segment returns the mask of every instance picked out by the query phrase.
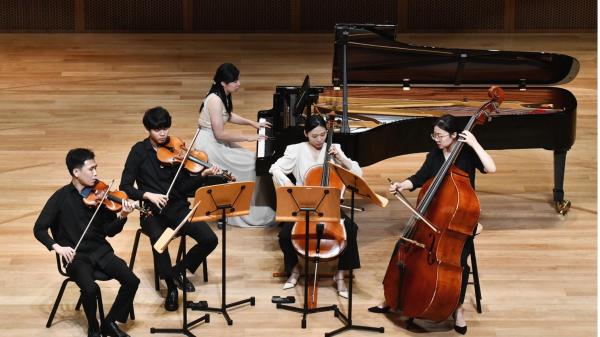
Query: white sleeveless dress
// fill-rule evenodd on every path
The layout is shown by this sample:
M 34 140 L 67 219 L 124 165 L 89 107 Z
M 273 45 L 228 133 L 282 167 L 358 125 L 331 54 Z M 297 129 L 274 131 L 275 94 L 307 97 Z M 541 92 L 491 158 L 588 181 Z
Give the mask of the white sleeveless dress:
M 220 141 L 216 139 L 212 131 L 209 113 L 207 109 L 208 101 L 214 99 L 220 100 L 221 106 L 221 114 L 224 126 L 228 121 L 229 115 L 220 99 L 216 94 L 212 93 L 204 99 L 204 106 L 200 113 L 198 123 L 200 128 L 200 132 L 194 144 L 196 150 L 204 151 L 209 158 L 209 162 L 217 164 L 218 166 L 231 172 L 237 179 L 237 181 L 255 181 L 256 183 L 249 215 L 238 217 L 229 218 L 227 224 L 238 227 L 263 227 L 275 225 L 275 211 L 273 210 L 274 202 L 273 197 L 274 193 L 274 189 L 272 181 L 269 177 L 257 177 L 255 171 L 255 154 L 245 149 L 235 142 Z

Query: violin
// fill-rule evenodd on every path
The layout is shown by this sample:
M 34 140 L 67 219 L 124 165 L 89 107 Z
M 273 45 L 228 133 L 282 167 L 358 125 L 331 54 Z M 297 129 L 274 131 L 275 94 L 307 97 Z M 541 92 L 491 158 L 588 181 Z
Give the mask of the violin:
M 179 164 L 183 162 L 185 154 L 188 150 L 183 140 L 174 136 L 169 136 L 166 143 L 160 145 L 157 150 L 157 156 L 160 162 L 164 164 L 171 165 Z M 209 169 L 214 166 L 208 161 L 208 157 L 206 153 L 202 151 L 190 150 L 187 158 L 185 161 L 184 166 L 190 173 L 199 173 L 205 169 Z M 225 169 L 221 169 L 219 174 L 226 178 L 230 182 L 235 180 L 232 174 Z
M 106 193 L 110 186 L 99 180 L 98 180 L 92 188 L 91 192 L 89 193 L 87 197 L 83 198 L 83 202 L 87 205 L 91 207 L 96 207 L 102 200 L 102 204 L 109 210 L 116 212 L 120 212 L 122 208 L 122 200 L 127 200 L 129 199 L 126 193 L 122 191 L 108 191 L 106 198 L 102 199 L 102 196 Z M 151 211 L 139 205 L 139 201 L 134 204 L 134 208 L 138 210 L 142 214 L 146 216 L 151 215 Z

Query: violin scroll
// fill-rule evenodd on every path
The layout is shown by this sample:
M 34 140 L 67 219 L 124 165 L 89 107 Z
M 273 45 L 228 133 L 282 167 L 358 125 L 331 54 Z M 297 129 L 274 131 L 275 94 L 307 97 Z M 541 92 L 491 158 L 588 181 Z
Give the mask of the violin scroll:
M 490 100 L 481 106 L 481 107 L 477 113 L 476 124 L 481 125 L 486 122 L 491 120 L 491 113 L 498 113 L 498 109 L 504 100 L 505 95 L 504 91 L 501 87 L 497 86 L 491 86 L 488 91 L 488 97 L 490 97 Z

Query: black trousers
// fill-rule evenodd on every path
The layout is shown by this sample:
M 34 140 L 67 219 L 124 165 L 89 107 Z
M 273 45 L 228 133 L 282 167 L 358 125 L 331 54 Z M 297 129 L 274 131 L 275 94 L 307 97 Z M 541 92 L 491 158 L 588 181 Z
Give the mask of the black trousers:
M 109 312 L 105 318 L 108 321 L 117 321 L 125 323 L 132 308 L 135 295 L 139 285 L 140 281 L 122 259 L 111 253 L 103 258 L 103 267 L 96 263 L 92 263 L 88 260 L 80 259 L 76 259 L 67 267 L 67 273 L 75 282 L 79 287 L 81 291 L 83 305 L 89 328 L 99 331 L 99 326 L 96 318 L 97 304 L 96 299 L 99 291 L 99 287 L 93 277 L 94 270 L 100 270 L 112 278 L 117 280 L 121 285 L 114 302 Z
M 179 265 L 175 266 L 176 272 L 182 272 L 187 268 L 190 272 L 194 273 L 205 258 L 215 249 L 218 244 L 218 238 L 206 222 L 186 223 L 179 232 L 195 239 L 196 243 L 187 253 L 185 259 L 185 265 Z M 142 228 L 149 236 L 152 246 L 158 240 L 167 227 L 175 228 L 190 210 L 187 203 L 180 203 L 176 205 L 171 205 L 161 214 L 157 214 L 142 218 Z M 154 251 L 157 264 L 158 273 L 164 280 L 171 280 L 176 273 L 171 264 L 171 259 L 167 248 L 161 255 Z
M 345 249 L 338 259 L 338 269 L 343 270 L 356 269 L 360 268 L 360 261 L 357 242 L 356 237 L 357 239 L 358 226 L 354 223 L 342 212 L 342 218 L 343 218 L 347 236 L 347 244 Z M 279 238 L 279 244 L 284 256 L 284 263 L 285 271 L 289 274 L 292 272 L 293 268 L 298 262 L 298 256 L 293 246 L 291 239 L 292 230 L 294 223 L 287 222 L 282 224 L 281 230 L 278 236 Z

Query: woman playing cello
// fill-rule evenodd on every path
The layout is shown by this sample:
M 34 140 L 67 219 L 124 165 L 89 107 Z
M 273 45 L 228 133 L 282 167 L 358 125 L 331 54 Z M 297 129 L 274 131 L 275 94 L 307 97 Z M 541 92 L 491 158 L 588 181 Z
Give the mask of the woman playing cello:
M 461 132 L 454 117 L 450 115 L 444 115 L 435 122 L 431 136 L 438 147 L 429 153 L 421 168 L 412 176 L 401 182 L 395 182 L 390 185 L 390 192 L 398 192 L 404 190 L 414 190 L 436 175 L 450 154 L 452 149 L 456 142 L 464 142 L 470 147 L 464 147 L 454 163 L 456 167 L 468 174 L 472 186 L 474 187 L 475 171 L 476 169 L 483 173 L 492 173 L 496 171 L 496 167 L 492 158 L 482 147 L 472 133 L 466 130 Z M 467 326 L 464 317 L 462 304 L 464 300 L 466 286 L 468 281 L 469 269 L 466 258 L 470 255 L 472 245 L 468 241 L 464 246 L 461 257 L 461 263 L 463 271 L 459 305 L 455 313 L 455 330 L 462 334 L 466 334 Z M 384 313 L 391 309 L 385 301 L 377 306 L 369 308 L 369 312 Z M 397 254 L 398 244 L 393 253 Z M 466 240 L 473 240 L 471 236 Z
M 273 176 L 275 183 L 282 186 L 295 186 L 286 175 L 291 174 L 295 177 L 297 186 L 304 185 L 305 175 L 312 167 L 323 164 L 325 156 L 327 131 L 326 121 L 319 115 L 313 115 L 306 121 L 304 133 L 308 141 L 287 146 L 284 155 L 273 164 L 269 171 Z M 357 226 L 353 223 L 342 212 L 347 238 L 346 249 L 340 254 L 338 262 L 338 271 L 334 277 L 339 297 L 348 298 L 348 291 L 344 282 L 344 270 L 360 268 L 358 249 L 356 240 Z M 285 270 L 290 276 L 282 289 L 292 289 L 297 283 L 300 273 L 298 266 L 298 258 L 294 249 L 291 236 L 293 223 L 284 223 L 279 236 L 279 243 L 284 255 Z M 350 159 L 344 154 L 338 144 L 333 144 L 328 152 L 336 164 L 340 165 L 358 175 L 362 175 L 362 171 L 357 162 Z

